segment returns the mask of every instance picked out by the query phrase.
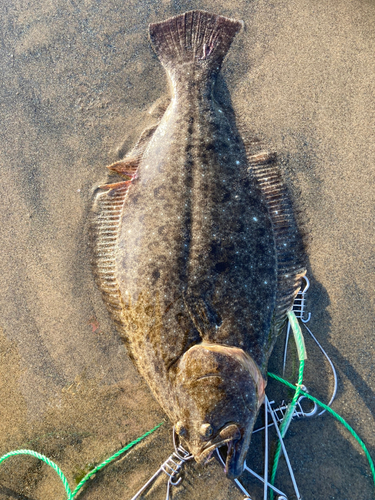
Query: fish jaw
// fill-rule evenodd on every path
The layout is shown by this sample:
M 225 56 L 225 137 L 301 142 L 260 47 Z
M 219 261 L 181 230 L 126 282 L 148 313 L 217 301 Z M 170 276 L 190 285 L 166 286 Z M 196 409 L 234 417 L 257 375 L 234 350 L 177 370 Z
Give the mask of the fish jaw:
M 197 451 L 193 454 L 195 459 L 198 463 L 205 464 L 209 459 L 214 450 L 226 444 L 236 441 L 241 438 L 241 433 L 238 425 L 234 424 L 229 424 L 223 429 L 219 432 L 215 438 L 209 441 L 205 444 L 204 448 Z
M 249 447 L 254 423 L 251 427 L 247 428 L 243 435 L 240 439 L 231 441 L 228 445 L 227 456 L 224 471 L 229 479 L 233 479 L 237 478 L 242 475 L 244 468 L 245 461 L 246 457 Z
M 243 472 L 246 455 L 249 447 L 253 425 L 253 423 L 242 432 L 238 424 L 229 424 L 220 431 L 217 436 L 206 444 L 203 449 L 193 454 L 196 461 L 201 464 L 206 464 L 215 450 L 223 446 L 227 446 L 227 454 L 226 463 L 224 471 L 229 479 L 234 479 L 240 476 Z

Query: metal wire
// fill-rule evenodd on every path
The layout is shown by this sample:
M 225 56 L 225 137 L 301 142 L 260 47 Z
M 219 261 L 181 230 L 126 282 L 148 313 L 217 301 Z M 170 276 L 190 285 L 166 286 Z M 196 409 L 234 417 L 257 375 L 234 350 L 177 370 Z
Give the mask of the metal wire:
M 139 498 L 143 492 L 149 488 L 159 475 L 163 472 L 168 476 L 166 498 L 166 500 L 170 500 L 170 493 L 171 487 L 179 485 L 182 480 L 182 476 L 179 476 L 185 463 L 194 457 L 177 442 L 175 429 L 173 426 L 173 437 L 174 451 L 165 461 L 153 475 L 132 498 L 131 500 L 135 500 Z

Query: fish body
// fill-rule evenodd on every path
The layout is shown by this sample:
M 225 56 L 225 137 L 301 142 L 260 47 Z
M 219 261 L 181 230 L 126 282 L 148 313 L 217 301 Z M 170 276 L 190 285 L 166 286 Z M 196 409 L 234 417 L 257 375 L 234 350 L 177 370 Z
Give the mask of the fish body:
M 241 22 L 200 11 L 193 11 L 150 26 L 150 40 L 167 73 L 171 92 L 171 100 L 160 122 L 146 131 L 132 152 L 123 160 L 108 168 L 131 179 L 108 186 L 97 198 L 97 229 L 96 256 L 99 284 L 127 345 L 131 357 L 175 427 L 182 441 L 200 462 L 204 462 L 215 448 L 224 444 L 228 446 L 227 473 L 230 478 L 241 475 L 257 411 L 264 398 L 267 363 L 287 309 L 291 307 L 304 271 L 295 221 L 273 155 L 263 152 L 250 156 L 231 115 L 214 99 L 214 85 L 222 63 L 235 35 L 242 27 Z

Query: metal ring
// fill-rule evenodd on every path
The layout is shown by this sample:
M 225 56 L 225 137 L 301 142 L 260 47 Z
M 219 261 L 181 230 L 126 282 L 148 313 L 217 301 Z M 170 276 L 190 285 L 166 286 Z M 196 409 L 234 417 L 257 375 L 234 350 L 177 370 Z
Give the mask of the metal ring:
M 305 396 L 300 396 L 297 402 L 297 403 L 300 407 L 302 411 L 302 413 L 298 416 L 305 417 L 310 417 L 314 416 L 317 412 L 318 410 L 318 406 L 315 401 L 314 403 L 313 401 L 313 406 L 311 410 L 312 411 L 306 412 L 304 411 L 301 405 L 301 401 L 304 399 L 309 399 Z

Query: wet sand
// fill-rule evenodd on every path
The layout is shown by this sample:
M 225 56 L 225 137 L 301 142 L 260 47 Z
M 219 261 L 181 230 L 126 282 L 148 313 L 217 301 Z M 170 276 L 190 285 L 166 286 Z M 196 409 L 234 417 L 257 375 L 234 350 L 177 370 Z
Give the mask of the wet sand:
M 308 256 L 311 284 L 307 305 L 313 316 L 309 325 L 334 361 L 339 374 L 339 391 L 333 407 L 355 428 L 375 458 L 374 279 L 374 79 L 375 3 L 363 0 L 309 1 L 193 1 L 63 2 L 6 0 L 0 4 L 1 125 L 0 242 L 0 309 L 0 455 L 17 448 L 30 448 L 47 455 L 61 466 L 73 488 L 83 473 L 164 419 L 164 427 L 93 479 L 80 498 L 129 499 L 172 451 L 170 424 L 130 362 L 114 328 L 92 276 L 88 217 L 95 188 L 106 180 L 106 166 L 122 156 L 152 120 L 148 111 L 155 100 L 168 94 L 165 73 L 148 43 L 147 24 L 196 8 L 244 20 L 246 28 L 236 39 L 223 68 L 218 94 L 224 100 L 230 98 L 239 123 L 251 133 L 255 132 L 269 149 L 277 151 L 309 236 Z M 286 443 L 304 499 L 368 500 L 375 497 L 367 461 L 356 442 L 329 416 L 293 423 Z M 64 498 L 64 489 L 54 472 L 34 459 L 16 457 L 0 466 L 0 499 Z M 172 498 L 184 499 L 240 499 L 244 497 L 225 476 L 215 459 L 205 468 L 189 464 L 187 476 Z M 326 401 L 333 384 L 329 368 L 314 344 L 307 338 L 308 357 L 305 383 L 312 393 Z M 255 438 L 247 461 L 260 468 L 261 441 Z M 146 498 L 165 499 L 164 478 L 149 493 Z M 280 373 L 282 340 L 271 359 L 271 370 Z M 269 382 L 270 395 L 278 400 L 289 395 L 275 382 Z M 284 465 L 280 464 L 279 485 L 291 492 Z M 258 486 L 246 477 L 245 482 L 253 488 L 255 500 L 262 497 Z

